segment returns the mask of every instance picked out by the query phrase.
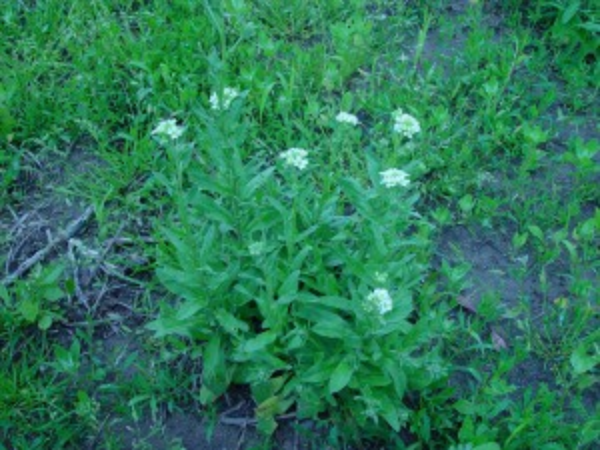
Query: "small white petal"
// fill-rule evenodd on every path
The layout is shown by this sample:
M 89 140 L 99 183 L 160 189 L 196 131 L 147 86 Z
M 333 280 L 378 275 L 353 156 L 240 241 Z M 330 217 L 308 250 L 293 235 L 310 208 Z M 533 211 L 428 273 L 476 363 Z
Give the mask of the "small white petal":
M 393 309 L 393 301 L 387 289 L 379 288 L 370 293 L 367 298 L 367 308 L 370 310 L 375 310 L 381 315 L 385 314 Z
M 160 135 L 167 136 L 171 139 L 176 139 L 180 137 L 184 132 L 185 128 L 177 125 L 176 119 L 169 119 L 167 120 L 161 121 L 151 133 L 153 135 Z
M 393 127 L 394 131 L 410 139 L 416 134 L 420 132 L 421 130 L 420 124 L 416 118 L 410 115 L 405 113 L 399 108 L 394 114 L 394 118 L 395 122 Z
M 388 170 L 380 172 L 382 178 L 381 183 L 383 185 L 387 188 L 392 188 L 398 186 L 402 186 L 406 187 L 410 184 L 409 175 L 405 172 L 399 169 L 388 169 Z
M 279 155 L 283 159 L 285 164 L 291 166 L 295 167 L 301 170 L 305 169 L 308 164 L 308 153 L 305 149 L 297 148 L 290 148 Z
M 338 113 L 335 119 L 336 119 L 337 122 L 342 123 L 348 124 L 354 126 L 358 125 L 359 123 L 358 117 L 352 114 L 345 112 L 341 111 L 343 112 Z
M 215 92 L 211 94 L 209 101 L 211 105 L 211 109 L 216 110 L 227 110 L 230 106 L 233 101 L 240 95 L 240 91 L 238 89 L 226 87 L 223 90 L 222 94 L 220 95 Z

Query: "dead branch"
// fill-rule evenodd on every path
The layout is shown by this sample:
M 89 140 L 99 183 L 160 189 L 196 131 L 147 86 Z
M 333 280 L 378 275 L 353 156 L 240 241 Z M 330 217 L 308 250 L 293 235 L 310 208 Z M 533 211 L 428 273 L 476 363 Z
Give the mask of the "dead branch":
M 47 257 L 48 255 L 55 247 L 73 237 L 85 224 L 89 220 L 93 213 L 93 209 L 90 205 L 84 212 L 84 213 L 68 225 L 66 229 L 59 233 L 56 237 L 51 239 L 49 243 L 45 247 L 23 262 L 17 269 L 2 280 L 3 286 L 8 286 L 12 284 L 23 275 L 29 271 L 32 267 Z

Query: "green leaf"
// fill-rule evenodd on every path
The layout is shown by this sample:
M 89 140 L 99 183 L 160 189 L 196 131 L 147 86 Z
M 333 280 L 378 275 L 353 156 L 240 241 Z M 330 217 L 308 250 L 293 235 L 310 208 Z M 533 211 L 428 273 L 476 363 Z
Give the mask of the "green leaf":
M 283 217 L 281 213 L 275 209 L 263 207 L 262 210 L 255 212 L 254 219 L 250 221 L 247 227 L 247 231 L 251 234 L 259 231 L 268 230 L 274 228 L 278 225 L 283 221 Z
M 317 297 L 300 294 L 296 309 L 296 317 L 306 320 L 313 323 L 324 322 L 329 322 L 338 323 L 342 321 L 341 325 L 346 325 L 346 322 L 337 314 L 319 304 L 318 301 L 314 302 L 311 300 Z M 310 302 L 306 302 L 307 298 Z
M 345 388 L 350 381 L 354 372 L 353 368 L 346 360 L 342 360 L 332 373 L 329 383 L 329 393 L 333 394 Z
M 399 412 L 395 402 L 391 398 L 384 393 L 386 392 L 381 392 L 377 399 L 380 401 L 381 409 L 381 414 L 386 421 L 394 431 L 398 432 L 400 429 L 400 425 Z
M 459 200 L 458 204 L 461 210 L 464 214 L 470 214 L 473 209 L 475 206 L 476 201 L 471 194 L 466 194 Z
M 229 210 L 220 205 L 219 203 L 210 197 L 199 192 L 195 193 L 190 200 L 193 206 L 197 207 L 199 212 L 223 226 L 225 226 L 230 229 L 234 229 L 234 220 L 232 215 Z
M 199 301 L 184 301 L 177 310 L 175 319 L 180 321 L 184 321 L 192 317 L 205 306 L 204 304 Z
M 330 362 L 320 361 L 312 366 L 303 373 L 301 375 L 301 379 L 303 383 L 316 383 L 320 384 L 326 381 L 330 378 L 332 371 L 335 370 Z
M 356 375 L 355 379 L 359 386 L 368 386 L 373 388 L 378 387 L 382 387 L 389 386 L 392 382 L 391 378 L 385 374 L 382 373 L 380 367 L 374 368 L 363 365 L 360 370 Z
M 398 332 L 404 334 L 408 334 L 413 327 L 411 323 L 401 318 L 399 319 L 392 316 L 393 312 L 386 315 L 386 320 L 384 325 L 372 333 L 376 336 L 383 336 L 394 333 Z
M 259 405 L 264 402 L 268 399 L 278 394 L 285 384 L 287 378 L 283 376 L 271 378 L 265 381 L 259 382 L 253 385 L 251 389 L 252 391 L 252 396 L 255 402 Z
M 189 239 L 183 239 L 179 234 L 183 231 L 179 229 L 172 229 L 165 227 L 161 227 L 161 231 L 169 245 L 174 248 L 177 260 L 180 266 L 187 268 L 195 266 L 196 262 L 195 254 L 191 251 L 194 246 L 190 245 Z M 161 257 L 171 253 L 171 247 L 168 252 L 162 249 Z
M 581 2 L 577 0 L 578 1 L 572 1 L 566 9 L 564 10 L 561 21 L 563 25 L 566 25 L 577 13 L 578 12 L 581 5 Z
M 282 405 L 280 397 L 277 394 L 266 399 L 258 405 L 255 411 L 257 418 L 271 418 L 280 413 L 283 405 Z
M 581 440 L 580 444 L 585 445 L 594 441 L 597 441 L 600 437 L 600 419 L 592 419 L 586 423 L 583 427 L 580 432 Z
M 173 195 L 173 188 L 174 182 L 162 173 L 158 172 L 152 172 L 152 176 L 153 180 L 157 181 L 160 186 L 165 188 L 169 195 Z
M 77 401 L 75 405 L 75 411 L 78 416 L 85 418 L 89 418 L 94 415 L 94 403 L 87 393 L 85 391 L 79 390 L 77 393 Z
M 44 269 L 39 280 L 41 284 L 46 286 L 55 285 L 60 277 L 64 269 L 64 264 L 54 264 Z
M 294 258 L 288 270 L 300 270 L 306 258 L 310 255 L 314 253 L 313 247 L 309 245 L 305 245 L 302 249 Z M 298 239 L 296 240 L 299 242 L 302 240 Z
M 529 232 L 540 241 L 543 242 L 545 238 L 543 232 L 538 226 L 534 225 L 529 225 L 528 228 Z
M 36 322 L 37 318 L 40 311 L 39 303 L 35 300 L 31 298 L 27 298 L 21 302 L 18 309 L 21 314 L 25 320 L 31 323 Z
M 280 287 L 277 294 L 281 297 L 285 296 L 289 296 L 298 293 L 298 282 L 300 271 L 298 270 L 294 270 L 289 274 Z
M 10 300 L 10 296 L 8 291 L 5 286 L 1 285 L 0 286 L 0 299 L 4 300 L 5 302 L 9 302 Z
M 365 156 L 367 164 L 367 171 L 369 175 L 370 180 L 373 185 L 377 185 L 380 181 L 381 175 L 380 177 L 381 168 L 380 164 L 376 157 L 370 152 L 365 152 Z
M 261 172 L 249 181 L 242 191 L 244 197 L 247 198 L 251 196 L 272 177 L 275 169 L 274 167 L 271 167 Z
M 275 341 L 277 337 L 277 333 L 273 331 L 267 331 L 258 335 L 254 338 L 246 341 L 239 346 L 239 351 L 249 353 L 254 353 L 262 350 Z
M 157 269 L 156 274 L 161 283 L 172 293 L 187 300 L 194 301 L 198 299 L 200 295 L 204 290 L 202 283 L 201 277 L 199 277 L 197 271 L 190 271 L 178 270 L 171 267 L 162 267 Z
M 57 345 L 54 347 L 55 361 L 53 365 L 58 372 L 61 372 L 74 374 L 79 370 L 80 364 L 81 346 L 79 340 L 75 339 L 74 340 L 69 349 Z
M 50 302 L 54 302 L 59 300 L 63 298 L 64 296 L 64 292 L 57 286 L 50 286 L 46 288 L 45 287 L 43 294 L 43 298 L 48 301 Z
M 165 314 L 162 313 L 156 320 L 149 322 L 146 326 L 147 329 L 155 332 L 155 338 L 161 338 L 173 334 L 187 337 L 191 337 L 190 328 L 190 321 L 183 322 Z
M 266 436 L 270 436 L 274 433 L 277 428 L 277 423 L 274 417 L 269 416 L 267 417 L 259 417 L 258 419 L 257 428 L 260 433 Z
M 478 410 L 474 404 L 470 401 L 466 399 L 460 399 L 454 404 L 454 408 L 462 415 L 466 415 L 467 416 L 476 414 Z
M 494 442 L 489 442 L 491 443 L 487 443 L 479 445 L 473 448 L 473 450 L 502 450 L 499 444 L 498 444 Z
M 338 296 L 318 296 L 310 294 L 307 294 L 299 296 L 299 300 L 301 303 L 314 305 L 327 306 L 327 307 L 349 312 L 353 310 L 352 304 L 350 300 L 346 298 Z
M 600 361 L 600 354 L 593 355 L 589 355 L 585 346 L 581 345 L 571 354 L 570 361 L 572 366 L 576 374 L 582 374 L 589 371 L 595 367 Z
M 567 450 L 562 444 L 554 442 L 550 442 L 552 443 L 547 443 L 542 445 L 538 447 L 539 449 L 540 450 Z M 493 450 L 500 449 L 500 447 L 493 447 Z
M 213 377 L 217 375 L 222 371 L 224 363 L 224 355 L 221 346 L 221 337 L 216 333 L 209 341 L 204 349 L 203 356 L 203 377 Z
M 321 228 L 320 225 L 313 225 L 308 228 L 297 235 L 294 240 L 294 243 L 298 243 L 300 244 L 310 240 L 309 238 L 316 232 Z M 304 257 L 313 250 L 310 246 L 306 246 L 302 251 L 301 257 Z M 295 258 L 296 261 L 299 258 Z
M 239 331 L 248 332 L 249 328 L 248 324 L 243 321 L 238 319 L 233 315 L 223 309 L 219 309 L 215 315 L 217 321 L 229 334 L 237 335 Z
M 221 343 L 221 339 L 219 335 L 213 335 L 204 349 L 203 354 L 203 383 L 200 394 L 200 399 L 203 404 L 210 402 L 222 395 L 228 388 L 231 378 L 231 372 L 227 370 L 225 359 L 225 350 Z
M 467 416 L 464 420 L 459 432 L 458 436 L 461 442 L 468 442 L 475 437 L 475 429 L 473 421 L 471 417 Z
M 337 318 L 336 320 L 331 322 L 329 321 L 320 322 L 312 327 L 312 331 L 317 334 L 324 337 L 342 339 L 347 339 L 350 333 L 349 329 L 349 325 L 346 321 L 342 319 L 337 316 L 333 316 Z
M 199 398 L 201 404 L 206 405 L 212 403 L 219 395 L 204 384 L 201 386 Z
M 53 322 L 52 315 L 48 314 L 49 313 L 44 313 L 38 322 L 38 325 L 39 329 L 44 331 L 49 329 L 51 326 Z
M 298 419 L 305 419 L 316 418 L 318 414 L 322 411 L 323 405 L 321 398 L 315 391 L 315 389 L 312 389 L 306 385 L 303 386 L 302 396 L 299 397 L 297 403 L 297 415 Z
M 417 420 L 419 420 L 418 427 L 418 431 L 421 438 L 427 443 L 429 443 L 431 439 L 431 420 L 426 410 L 422 409 L 417 412 Z
M 68 278 L 65 282 L 64 284 L 66 293 L 70 296 L 74 296 L 76 291 L 76 284 L 73 278 Z
M 8 136 L 12 131 L 16 122 L 15 118 L 11 114 L 8 108 L 7 108 L 2 104 L 0 104 L 0 139 L 4 139 L 8 137 Z
M 367 214 L 371 213 L 371 209 L 369 207 L 367 202 L 368 196 L 367 192 L 363 188 L 357 181 L 351 178 L 345 178 L 339 181 L 344 193 L 354 206 L 358 208 L 363 214 Z
M 593 33 L 600 33 L 600 23 L 588 22 L 583 24 L 578 24 L 578 27 L 584 29 Z
M 201 191 L 205 191 L 222 196 L 226 196 L 231 195 L 231 193 L 227 186 L 212 179 L 210 174 L 206 173 L 206 171 L 201 169 L 197 167 L 192 166 L 189 171 L 189 176 L 193 183 L 194 187 Z
M 402 399 L 406 391 L 407 385 L 407 380 L 405 374 L 399 365 L 394 359 L 386 358 L 381 365 L 385 372 L 392 380 L 396 394 L 398 399 Z

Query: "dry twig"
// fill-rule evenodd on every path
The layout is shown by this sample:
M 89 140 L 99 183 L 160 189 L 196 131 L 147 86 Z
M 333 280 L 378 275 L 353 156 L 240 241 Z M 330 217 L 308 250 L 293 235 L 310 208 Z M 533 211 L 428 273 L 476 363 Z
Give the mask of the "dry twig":
M 59 233 L 56 237 L 51 239 L 47 245 L 22 263 L 17 269 L 2 280 L 3 286 L 8 286 L 12 284 L 18 279 L 32 268 L 36 264 L 43 260 L 55 247 L 73 237 L 85 224 L 89 220 L 93 213 L 93 209 L 90 205 L 84 212 L 84 213 L 68 225 L 66 229 Z

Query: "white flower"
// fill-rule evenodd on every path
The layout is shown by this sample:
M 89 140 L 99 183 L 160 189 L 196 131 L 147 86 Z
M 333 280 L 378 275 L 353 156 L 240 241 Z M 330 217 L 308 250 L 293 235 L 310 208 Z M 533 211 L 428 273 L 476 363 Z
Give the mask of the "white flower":
M 343 112 L 338 113 L 335 119 L 337 122 L 341 123 L 345 123 L 354 126 L 358 125 L 359 123 L 358 117 L 352 114 L 345 112 L 341 111 Z
M 167 136 L 171 139 L 176 139 L 180 137 L 184 132 L 185 128 L 177 125 L 177 123 L 175 119 L 162 120 L 151 133 L 153 135 L 160 135 Z
M 377 311 L 381 316 L 392 310 L 393 306 L 393 302 L 388 290 L 381 288 L 377 288 L 367 296 L 367 300 L 365 306 L 368 311 Z
M 394 114 L 394 118 L 395 122 L 393 127 L 394 131 L 410 139 L 416 134 L 420 132 L 421 128 L 419 123 L 416 118 L 408 114 L 403 113 L 402 109 L 398 109 Z
M 255 256 L 259 256 L 264 252 L 265 248 L 265 243 L 263 242 L 252 242 L 248 247 L 248 248 L 250 255 Z
M 390 188 L 398 186 L 402 186 L 406 187 L 410 184 L 409 175 L 402 170 L 398 169 L 388 169 L 388 170 L 380 172 L 382 178 L 381 182 L 386 188 Z
M 211 109 L 216 110 L 227 110 L 230 106 L 234 99 L 240 95 L 240 91 L 234 88 L 225 87 L 221 96 L 220 96 L 215 92 L 212 93 L 209 100 L 211 105 Z
M 308 153 L 305 149 L 297 148 L 290 148 L 280 154 L 280 158 L 282 158 L 286 165 L 292 166 L 302 170 L 308 165 Z

